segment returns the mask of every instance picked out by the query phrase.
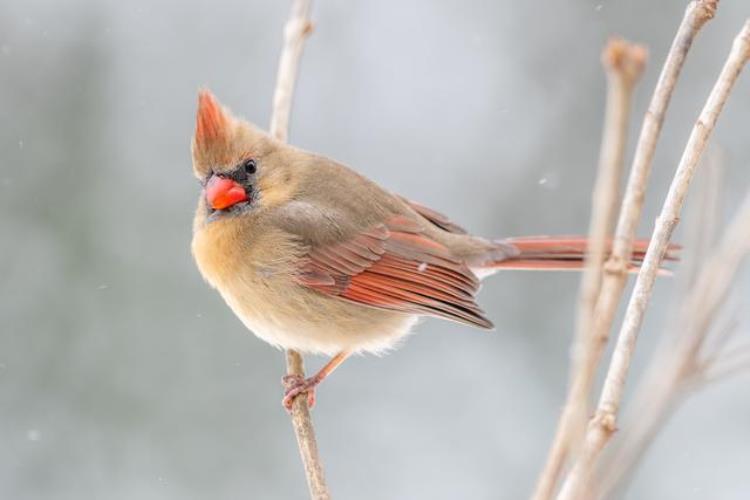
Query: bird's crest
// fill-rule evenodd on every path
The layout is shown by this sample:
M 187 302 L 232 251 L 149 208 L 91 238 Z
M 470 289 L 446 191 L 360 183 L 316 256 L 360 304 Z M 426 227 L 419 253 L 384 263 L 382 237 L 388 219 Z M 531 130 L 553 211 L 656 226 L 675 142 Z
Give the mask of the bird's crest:
M 213 143 L 220 142 L 225 142 L 229 137 L 231 130 L 232 117 L 217 100 L 213 94 L 207 89 L 203 89 L 199 91 L 195 135 L 196 143 L 203 147 L 209 146 Z

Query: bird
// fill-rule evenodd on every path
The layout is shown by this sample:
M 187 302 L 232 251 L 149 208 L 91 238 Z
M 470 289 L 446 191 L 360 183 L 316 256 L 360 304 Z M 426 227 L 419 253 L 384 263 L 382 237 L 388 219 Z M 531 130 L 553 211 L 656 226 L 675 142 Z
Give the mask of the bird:
M 310 407 L 315 403 L 315 388 L 353 353 L 384 353 L 394 348 L 412 329 L 420 317 L 435 317 L 489 330 L 494 326 L 475 301 L 481 280 L 503 269 L 536 270 L 573 270 L 583 268 L 587 242 L 581 236 L 546 236 L 488 239 L 472 235 L 440 212 L 391 192 L 347 166 L 326 157 L 277 141 L 257 126 L 233 114 L 207 89 L 199 90 L 196 123 L 191 145 L 193 172 L 202 186 L 193 223 L 192 254 L 200 272 L 209 285 L 217 290 L 234 314 L 258 337 L 275 347 L 331 356 L 323 368 L 309 378 L 294 376 L 287 378 L 283 404 L 288 410 L 296 397 L 306 393 Z M 630 267 L 636 268 L 643 259 L 648 241 L 636 240 Z

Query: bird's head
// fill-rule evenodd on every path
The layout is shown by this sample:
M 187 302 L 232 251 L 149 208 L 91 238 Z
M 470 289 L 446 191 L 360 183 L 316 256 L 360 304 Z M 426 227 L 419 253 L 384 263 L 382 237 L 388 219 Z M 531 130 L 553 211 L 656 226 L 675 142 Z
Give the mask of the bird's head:
M 229 110 L 222 106 L 211 92 L 204 89 L 199 92 L 195 134 L 192 143 L 193 171 L 203 187 L 203 194 L 209 215 L 216 216 L 235 214 L 263 203 L 272 201 L 289 188 L 284 185 L 282 178 L 288 178 L 289 174 L 284 167 L 273 168 L 280 161 L 278 156 L 283 146 L 251 123 L 234 117 Z

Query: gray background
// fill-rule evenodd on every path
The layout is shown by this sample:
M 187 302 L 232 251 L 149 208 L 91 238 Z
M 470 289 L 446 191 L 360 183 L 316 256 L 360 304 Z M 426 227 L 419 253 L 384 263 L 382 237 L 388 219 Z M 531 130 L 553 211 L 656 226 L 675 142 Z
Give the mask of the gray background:
M 197 2 L 6 0 L 0 4 L 0 444 L 0 499 L 178 499 L 305 498 L 306 489 L 289 421 L 279 403 L 283 356 L 249 334 L 196 272 L 189 251 L 191 219 L 198 188 L 189 166 L 197 88 L 206 85 L 237 113 L 266 126 L 288 2 L 248 1 Z M 446 212 L 478 234 L 494 236 L 585 232 L 600 135 L 604 88 L 598 53 L 609 33 L 648 43 L 653 58 L 636 100 L 637 125 L 686 2 L 494 1 L 359 2 L 322 0 L 314 7 L 316 30 L 305 51 L 292 120 L 291 142 L 344 161 L 387 187 Z M 529 493 L 545 455 L 564 392 L 577 280 L 573 274 L 506 273 L 485 284 L 480 301 L 498 327 L 492 334 L 434 320 L 424 321 L 400 350 L 384 357 L 359 357 L 348 362 L 320 389 L 314 414 L 325 465 L 336 498 L 520 499 Z M 627 496 L 633 499 L 741 499 L 750 496 L 750 406 L 747 375 L 716 385 L 688 402 L 658 438 Z M 705 28 L 687 62 L 655 160 L 655 172 L 641 232 L 647 234 L 693 122 L 750 7 L 744 0 L 723 0 L 718 17 Z M 729 215 L 748 186 L 750 78 L 745 74 L 720 120 L 713 143 L 726 157 L 724 208 Z M 664 323 L 675 280 L 660 280 L 637 353 L 636 370 L 644 364 Z M 741 311 L 749 310 L 746 285 L 737 289 Z M 748 312 L 740 313 L 747 332 Z

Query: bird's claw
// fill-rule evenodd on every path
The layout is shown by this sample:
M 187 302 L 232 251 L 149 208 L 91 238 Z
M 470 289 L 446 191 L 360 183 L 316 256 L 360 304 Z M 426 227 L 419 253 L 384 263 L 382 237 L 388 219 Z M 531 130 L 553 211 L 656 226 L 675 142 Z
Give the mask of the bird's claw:
M 282 402 L 287 411 L 291 411 L 292 405 L 297 396 L 307 393 L 307 403 L 309 408 L 313 407 L 315 403 L 315 388 L 319 381 L 316 377 L 311 377 L 306 379 L 299 375 L 287 375 L 282 378 L 282 383 L 285 388 L 285 393 Z

